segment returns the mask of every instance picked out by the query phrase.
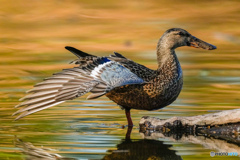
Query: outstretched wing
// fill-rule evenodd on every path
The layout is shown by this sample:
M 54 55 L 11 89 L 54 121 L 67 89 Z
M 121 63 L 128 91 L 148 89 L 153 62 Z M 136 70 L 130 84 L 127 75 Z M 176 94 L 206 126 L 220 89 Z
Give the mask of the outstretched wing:
M 16 120 L 28 115 L 39 111 L 56 105 L 64 102 L 81 96 L 89 92 L 93 93 L 88 96 L 88 99 L 92 99 L 97 98 L 105 94 L 114 88 L 117 87 L 129 84 L 137 84 L 144 83 L 144 80 L 119 63 L 118 62 L 109 60 L 107 57 L 99 57 L 88 56 L 84 57 L 80 57 L 81 60 L 86 59 L 86 57 L 90 57 L 91 61 L 85 61 L 84 64 L 74 68 L 69 69 L 65 69 L 61 72 L 55 74 L 51 77 L 46 79 L 42 82 L 35 85 L 35 86 L 32 90 L 28 91 L 28 95 L 21 99 L 23 102 L 16 106 L 16 108 L 23 107 L 13 114 L 14 115 L 21 113 L 16 119 Z
M 15 107 L 17 108 L 19 107 L 23 107 L 13 114 L 14 115 L 21 113 L 16 119 L 16 120 L 28 115 L 39 111 L 56 105 L 62 103 L 67 100 L 70 100 L 83 95 L 88 92 L 94 87 L 98 84 L 100 84 L 100 82 L 94 80 L 91 76 L 87 75 L 82 71 L 84 70 L 79 70 L 79 68 L 72 68 L 74 69 L 69 69 L 63 70 L 63 71 L 53 75 L 52 77 L 46 79 L 42 82 L 35 85 L 33 89 L 28 91 L 28 95 L 19 100 L 24 101 Z

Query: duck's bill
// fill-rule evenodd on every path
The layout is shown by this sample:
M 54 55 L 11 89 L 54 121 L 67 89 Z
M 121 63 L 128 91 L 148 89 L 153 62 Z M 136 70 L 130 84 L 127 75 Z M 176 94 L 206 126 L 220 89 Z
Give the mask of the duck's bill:
M 201 48 L 209 50 L 213 50 L 217 48 L 217 47 L 213 45 L 203 41 L 193 36 L 192 36 L 189 43 L 188 42 L 188 46 L 196 48 Z

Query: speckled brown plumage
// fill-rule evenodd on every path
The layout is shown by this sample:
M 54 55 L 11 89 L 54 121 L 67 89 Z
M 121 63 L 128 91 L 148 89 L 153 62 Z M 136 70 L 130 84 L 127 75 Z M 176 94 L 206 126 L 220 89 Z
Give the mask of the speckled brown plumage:
M 141 84 L 127 85 L 116 88 L 106 94 L 107 97 L 124 108 L 130 109 L 134 109 L 149 110 L 159 109 L 168 105 L 172 103 L 176 99 L 180 92 L 182 87 L 183 82 L 181 68 L 176 56 L 172 55 L 168 60 L 165 65 L 157 70 L 151 70 L 151 74 L 143 74 L 148 72 L 139 72 L 139 70 L 130 70 L 135 73 L 140 77 L 144 78 L 147 83 Z M 141 66 L 143 71 L 144 68 L 146 71 L 150 70 L 148 68 Z M 135 69 L 139 65 L 135 63 Z

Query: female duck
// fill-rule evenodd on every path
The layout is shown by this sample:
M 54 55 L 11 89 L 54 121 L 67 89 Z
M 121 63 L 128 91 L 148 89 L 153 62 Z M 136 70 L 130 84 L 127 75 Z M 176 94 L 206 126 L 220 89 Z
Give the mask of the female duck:
M 61 72 L 55 74 L 51 77 L 44 80 L 43 82 L 36 84 L 34 88 L 27 93 L 31 93 L 19 100 L 25 100 L 17 106 L 15 107 L 23 107 L 13 114 L 15 115 L 21 113 L 16 119 L 16 120 L 28 115 L 61 103 L 81 96 L 89 92 L 91 92 L 87 99 L 93 99 L 105 95 L 122 107 L 125 111 L 129 126 L 133 125 L 130 114 L 130 109 L 150 110 L 154 110 L 162 108 L 172 103 L 178 96 L 182 88 L 183 80 L 182 70 L 176 55 L 175 50 L 177 47 L 186 46 L 211 50 L 216 49 L 216 47 L 193 36 L 185 30 L 178 28 L 173 28 L 166 31 L 160 39 L 157 46 L 157 56 L 158 66 L 157 70 L 153 70 L 126 58 L 120 54 L 115 52 L 115 55 L 111 55 L 108 57 L 99 57 L 83 52 L 72 47 L 65 47 L 79 58 L 72 62 L 79 66 L 69 69 L 65 69 Z

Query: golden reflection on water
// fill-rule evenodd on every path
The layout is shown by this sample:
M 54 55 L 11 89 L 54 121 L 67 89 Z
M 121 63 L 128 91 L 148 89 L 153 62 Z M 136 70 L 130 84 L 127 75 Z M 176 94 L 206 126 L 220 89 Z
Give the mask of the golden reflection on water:
M 166 29 L 174 27 L 184 28 L 196 37 L 213 44 L 219 48 L 210 52 L 205 50 L 183 47 L 176 50 L 184 72 L 184 87 L 178 99 L 171 105 L 163 109 L 152 112 L 133 110 L 132 115 L 135 126 L 132 132 L 132 138 L 141 141 L 142 138 L 138 132 L 138 122 L 143 115 L 147 115 L 165 118 L 169 118 L 173 116 L 184 116 L 202 114 L 222 110 L 239 108 L 240 96 L 240 76 L 239 52 L 240 46 L 239 17 L 240 1 L 178 1 L 174 0 L 164 1 L 130 1 L 124 0 L 120 2 L 114 1 L 82 1 L 73 0 L 69 1 L 62 0 L 42 1 L 10 1 L 2 0 L 0 8 L 0 89 L 0 159 L 19 159 L 23 157 L 19 148 L 13 145 L 14 136 L 38 146 L 44 146 L 57 150 L 54 152 L 69 157 L 84 159 L 90 158 L 95 159 L 108 158 L 115 155 L 111 150 L 117 150 L 121 145 L 127 130 L 121 127 L 126 124 L 125 113 L 105 97 L 92 101 L 86 101 L 84 97 L 60 105 L 27 117 L 15 123 L 11 116 L 18 101 L 31 86 L 54 73 L 64 68 L 72 68 L 68 63 L 76 57 L 64 49 L 64 46 L 69 45 L 99 56 L 108 55 L 115 51 L 119 52 L 125 56 L 153 69 L 157 67 L 155 51 L 157 40 Z M 210 150 L 195 144 L 170 142 L 162 139 L 155 143 L 171 143 L 178 154 L 184 159 L 209 159 Z

